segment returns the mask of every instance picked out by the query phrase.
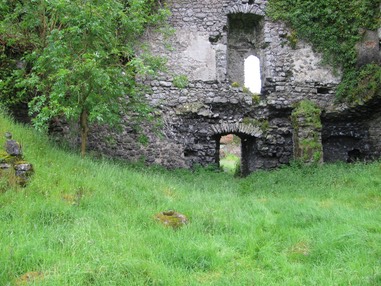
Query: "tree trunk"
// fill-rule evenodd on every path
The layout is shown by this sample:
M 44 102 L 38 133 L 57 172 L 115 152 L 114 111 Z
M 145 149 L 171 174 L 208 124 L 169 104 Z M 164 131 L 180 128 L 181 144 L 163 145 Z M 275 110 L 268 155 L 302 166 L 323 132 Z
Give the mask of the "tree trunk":
M 88 113 L 87 109 L 83 108 L 80 115 L 80 120 L 81 138 L 81 157 L 84 158 L 86 152 L 86 148 L 88 135 L 89 128 L 88 127 Z

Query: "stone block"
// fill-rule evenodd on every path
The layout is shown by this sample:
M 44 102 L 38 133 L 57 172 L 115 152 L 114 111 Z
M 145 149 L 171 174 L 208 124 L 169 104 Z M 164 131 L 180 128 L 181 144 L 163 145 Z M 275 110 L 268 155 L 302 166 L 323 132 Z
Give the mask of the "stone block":
M 17 141 L 13 140 L 7 140 L 5 146 L 6 151 L 9 155 L 14 156 L 22 156 L 22 150 L 21 146 Z

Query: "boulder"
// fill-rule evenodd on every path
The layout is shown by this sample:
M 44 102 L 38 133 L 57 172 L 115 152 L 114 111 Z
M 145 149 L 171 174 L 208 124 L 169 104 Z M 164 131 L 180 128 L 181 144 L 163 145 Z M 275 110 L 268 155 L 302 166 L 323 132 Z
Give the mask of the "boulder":
M 7 153 L 12 156 L 22 156 L 22 149 L 20 143 L 19 143 L 16 141 L 11 139 L 7 139 L 5 144 L 5 148 Z
M 29 180 L 34 171 L 33 168 L 32 164 L 29 163 L 24 161 L 19 162 L 15 163 L 14 168 L 17 181 L 21 186 L 25 186 L 26 184 Z
M 157 220 L 164 225 L 176 229 L 188 223 L 188 220 L 186 216 L 180 213 L 176 212 L 172 210 L 167 210 L 169 211 L 164 211 L 159 213 L 155 215 L 155 219 Z

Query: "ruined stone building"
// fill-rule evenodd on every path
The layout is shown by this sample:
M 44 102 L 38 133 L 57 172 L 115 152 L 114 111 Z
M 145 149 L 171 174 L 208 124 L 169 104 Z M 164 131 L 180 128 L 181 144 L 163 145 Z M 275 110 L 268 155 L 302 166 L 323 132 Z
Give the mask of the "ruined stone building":
M 113 156 L 133 160 L 143 159 L 147 162 L 172 167 L 191 167 L 197 164 L 206 165 L 219 162 L 220 137 L 227 134 L 235 134 L 241 138 L 242 161 L 241 168 L 244 175 L 259 169 L 270 169 L 289 163 L 295 156 L 307 160 L 331 162 L 378 158 L 381 151 L 381 105 L 374 102 L 366 106 L 352 108 L 335 103 L 335 90 L 341 78 L 340 72 L 321 64 L 321 58 L 307 42 L 293 40 L 292 30 L 281 22 L 274 22 L 266 16 L 266 0 L 170 0 L 169 4 L 172 14 L 169 20 L 175 31 L 170 39 L 156 38 L 153 34 L 149 40 L 153 49 L 168 57 L 168 72 L 147 82 L 151 89 L 146 96 L 151 105 L 155 108 L 160 131 L 146 132 L 144 140 L 128 126 L 122 131 L 111 135 L 105 131 L 97 130 L 90 135 L 91 147 Z M 252 93 L 245 86 L 245 61 L 252 56 L 258 57 L 260 65 L 260 94 Z M 299 102 L 307 100 L 316 107 L 313 121 L 301 113 L 296 111 Z M 379 40 L 378 35 L 374 46 L 379 56 Z M 165 41 L 171 44 L 167 49 L 161 44 Z

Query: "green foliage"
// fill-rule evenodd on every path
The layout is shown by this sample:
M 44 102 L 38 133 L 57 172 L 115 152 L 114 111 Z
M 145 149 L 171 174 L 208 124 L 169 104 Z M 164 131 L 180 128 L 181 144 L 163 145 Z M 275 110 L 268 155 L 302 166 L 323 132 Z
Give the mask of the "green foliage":
M 14 191 L 19 189 L 20 184 L 18 183 L 18 179 L 16 175 L 15 170 L 12 168 L 8 168 L 10 169 L 4 169 L 0 170 L 0 194 L 9 191 Z
M 245 86 L 241 86 L 241 84 L 237 82 L 233 82 L 231 85 L 231 87 L 236 88 L 242 88 L 242 92 L 251 96 L 254 104 L 258 104 L 259 103 L 261 98 L 260 99 L 260 94 L 251 92 L 249 88 Z
M 304 118 L 306 123 L 312 124 L 315 128 L 320 128 L 322 127 L 320 118 L 321 110 L 316 104 L 309 100 L 302 100 L 294 105 L 294 109 L 291 116 L 294 125 L 297 124 L 297 120 L 300 116 Z
M 163 23 L 168 14 L 168 10 L 160 8 L 155 0 L 105 1 L 72 1 L 56 0 L 54 1 L 6 1 L 0 12 L 1 19 L 0 36 L 4 46 L 2 57 L 9 61 L 7 74 L 2 74 L 1 89 L 4 96 L 11 98 L 14 91 L 21 100 L 30 100 L 30 112 L 35 115 L 33 121 L 36 129 L 45 129 L 50 119 L 57 116 L 64 116 L 69 119 L 78 119 L 81 115 L 84 121 L 113 124 L 120 121 L 120 111 L 139 110 L 136 105 L 142 104 L 135 79 L 154 74 L 163 64 L 163 60 L 144 53 L 137 56 L 136 51 L 137 47 L 141 48 L 140 38 L 145 30 L 151 26 Z M 25 67 L 17 69 L 11 63 L 16 52 Z M 128 96 L 128 100 L 119 100 Z M 16 89 L 9 86 L 14 85 Z
M 236 88 L 240 87 L 240 84 L 238 82 L 234 82 L 230 85 L 234 88 Z
M 344 99 L 354 104 L 362 104 L 375 97 L 381 95 L 381 66 L 374 64 L 369 64 L 357 70 L 353 70 L 345 75 L 342 82 L 339 86 L 337 92 L 338 98 L 344 100 Z
M 299 154 L 297 154 L 299 157 L 299 161 L 300 159 L 302 164 L 302 162 L 310 164 L 316 164 L 321 163 L 322 155 L 322 145 L 320 141 L 319 143 L 317 136 L 312 136 L 312 138 L 304 139 L 300 141 L 296 140 L 295 144 L 298 144 L 299 150 Z
M 260 99 L 260 94 L 254 93 L 252 93 L 252 99 L 255 104 L 258 104 L 259 103 L 261 98 Z
M 318 150 L 317 150 L 313 153 L 312 160 L 313 158 L 313 162 L 317 163 L 321 162 L 323 155 L 322 151 Z
M 322 145 L 319 131 L 322 127 L 320 116 L 321 112 L 320 108 L 315 105 L 312 101 L 306 100 L 302 100 L 296 104 L 291 116 L 293 127 L 295 131 L 294 136 L 294 157 L 304 163 L 311 164 L 321 163 L 322 155 Z M 298 131 L 301 127 L 306 129 L 307 137 L 299 138 Z
M 378 29 L 380 12 L 378 1 L 368 0 L 345 1 L 333 0 L 299 1 L 297 0 L 270 0 L 268 7 L 268 15 L 276 20 L 283 20 L 291 24 L 298 36 L 311 42 L 318 51 L 323 53 L 325 61 L 334 64 L 338 67 L 351 68 L 355 64 L 356 58 L 355 45 L 360 38 L 359 29 L 364 28 L 373 30 Z
M 173 78 L 173 85 L 176 87 L 181 89 L 187 87 L 189 83 L 188 77 L 185 75 L 178 75 Z
M 250 89 L 244 86 L 242 89 L 244 93 L 251 94 L 250 90 L 248 90 Z
M 149 138 L 144 134 L 140 134 L 138 137 L 138 141 L 141 145 L 146 146 L 149 144 Z
M 311 137 L 313 138 L 304 139 L 299 142 L 300 146 L 303 148 L 308 148 L 306 147 L 313 149 L 317 149 L 321 148 L 321 143 L 320 143 L 317 141 L 315 136 Z
M 243 88 L 242 86 L 242 91 L 247 94 L 250 95 L 254 104 L 258 104 L 259 103 L 261 98 L 259 93 L 255 93 L 251 92 L 249 88 L 244 86 Z
M 223 170 L 224 171 L 230 174 L 237 175 L 237 176 L 240 175 L 240 158 L 234 154 L 228 153 L 227 155 L 220 159 L 220 166 Z
M 353 102 L 360 100 L 363 95 L 361 90 L 363 85 L 361 76 L 358 75 L 362 72 L 356 69 L 356 59 L 357 55 L 355 47 L 356 43 L 361 39 L 361 29 L 376 30 L 380 25 L 380 16 L 379 1 L 369 0 L 344 1 L 336 0 L 319 0 L 309 1 L 287 0 L 270 0 L 268 6 L 268 15 L 275 20 L 283 20 L 290 24 L 294 30 L 295 35 L 290 35 L 289 39 L 291 43 L 295 41 L 299 38 L 307 40 L 312 43 L 315 49 L 323 54 L 324 62 L 332 65 L 343 70 L 344 74 L 342 83 L 339 89 L 339 95 L 341 99 L 346 99 Z M 377 78 L 372 81 L 370 80 L 366 81 L 372 85 L 377 84 Z
M 298 42 L 297 33 L 294 31 L 292 31 L 291 34 L 287 35 L 286 37 L 292 49 L 296 49 L 296 46 Z
M 224 173 L 201 169 L 196 172 L 126 165 L 125 163 L 102 160 L 85 159 L 52 146 L 46 137 L 30 129 L 15 125 L 0 116 L 0 134 L 10 130 L 16 139 L 22 137 L 26 159 L 36 165 L 35 179 L 25 188 L 17 191 L 9 190 L 0 194 L 0 285 L 17 285 L 27 274 L 35 279 L 24 283 L 32 285 L 267 285 L 379 285 L 381 280 L 380 254 L 381 250 L 381 192 L 381 170 L 379 162 L 368 164 L 338 164 L 300 168 L 296 163 L 292 166 L 269 172 L 259 171 L 245 178 L 235 178 Z M 176 231 L 163 227 L 155 220 L 154 215 L 166 209 L 173 209 L 187 215 L 190 223 Z
M 264 119 L 260 119 L 260 120 L 248 117 L 244 117 L 242 121 L 243 124 L 251 125 L 259 127 L 262 131 L 263 132 L 265 133 L 269 130 L 270 126 L 269 121 Z

